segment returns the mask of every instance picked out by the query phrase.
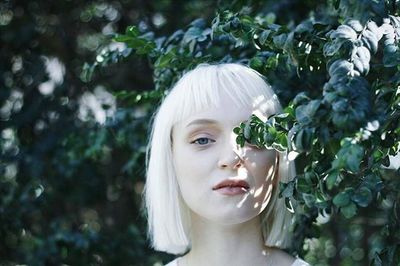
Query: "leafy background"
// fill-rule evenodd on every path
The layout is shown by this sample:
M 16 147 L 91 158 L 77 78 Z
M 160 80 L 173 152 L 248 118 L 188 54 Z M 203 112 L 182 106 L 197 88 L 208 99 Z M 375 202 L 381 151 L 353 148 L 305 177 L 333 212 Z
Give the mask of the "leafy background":
M 281 193 L 296 210 L 295 242 L 289 252 L 300 255 L 313 265 L 400 265 L 400 197 L 399 164 L 394 159 L 390 165 L 389 156 L 398 154 L 400 137 L 399 109 L 400 97 L 399 52 L 400 26 L 398 2 L 373 0 L 279 1 L 106 1 L 3 1 L 0 5 L 0 144 L 1 148 L 0 179 L 0 265 L 159 265 L 173 259 L 171 255 L 155 252 L 149 248 L 141 199 L 144 180 L 144 155 L 151 115 L 155 107 L 182 73 L 201 62 L 241 62 L 263 73 L 276 90 L 286 108 L 283 114 L 273 117 L 265 124 L 254 117 L 237 129 L 239 143 L 247 139 L 255 143 L 288 150 L 291 157 L 297 160 L 298 175 L 294 181 L 281 187 Z

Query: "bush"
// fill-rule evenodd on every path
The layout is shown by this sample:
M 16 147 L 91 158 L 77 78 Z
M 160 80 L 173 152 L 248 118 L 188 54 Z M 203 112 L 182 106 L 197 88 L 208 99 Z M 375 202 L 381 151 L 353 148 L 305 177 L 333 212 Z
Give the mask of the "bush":
M 171 257 L 150 250 L 145 239 L 144 216 L 139 216 L 141 203 L 140 195 L 143 184 L 143 157 L 149 118 L 156 104 L 184 72 L 203 62 L 242 62 L 265 75 L 286 107 L 283 114 L 273 116 L 265 123 L 254 117 L 237 129 L 239 143 L 246 139 L 260 146 L 269 146 L 288 151 L 291 158 L 296 159 L 298 174 L 294 181 L 280 187 L 281 195 L 286 198 L 288 208 L 296 208 L 296 223 L 294 229 L 295 242 L 290 252 L 299 254 L 313 265 L 398 265 L 400 261 L 400 171 L 390 167 L 389 157 L 398 154 L 400 147 L 400 64 L 399 47 L 400 31 L 399 4 L 395 1 L 353 0 L 332 0 L 319 3 L 312 1 L 295 1 L 278 4 L 260 1 L 238 1 L 218 7 L 215 16 L 209 12 L 201 19 L 196 12 L 190 13 L 165 32 L 144 22 L 126 27 L 126 32 L 112 35 L 113 43 L 104 38 L 102 49 L 98 48 L 95 63 L 85 64 L 79 80 L 70 86 L 63 82 L 51 97 L 39 96 L 35 89 L 46 79 L 45 63 L 32 70 L 23 62 L 25 74 L 31 75 L 33 82 L 26 86 L 23 74 L 11 70 L 18 68 L 18 60 L 37 60 L 39 52 L 6 57 L 4 61 L 10 63 L 2 68 L 2 86 L 7 88 L 2 107 L 13 98 L 13 108 L 2 129 L 2 165 L 0 207 L 0 255 L 4 264 L 27 263 L 35 265 L 64 263 L 77 264 L 149 265 L 161 260 L 165 262 Z M 104 116 L 76 119 L 77 110 L 93 99 L 93 94 L 99 103 Z M 136 74 L 143 68 L 153 76 L 153 85 L 143 82 Z M 15 84 L 24 89 L 24 99 L 35 99 L 30 103 L 24 102 L 20 110 L 16 104 L 21 97 Z M 97 88 L 90 94 L 77 93 L 72 89 L 86 86 Z M 81 12 L 81 17 L 93 15 L 97 10 L 94 5 Z M 50 114 L 54 109 L 60 118 L 54 119 Z M 205 0 L 198 10 L 205 8 L 209 3 Z M 188 0 L 186 10 L 190 10 L 192 2 Z M 99 126 L 95 119 L 106 123 Z M 128 75 L 134 71 L 134 80 Z

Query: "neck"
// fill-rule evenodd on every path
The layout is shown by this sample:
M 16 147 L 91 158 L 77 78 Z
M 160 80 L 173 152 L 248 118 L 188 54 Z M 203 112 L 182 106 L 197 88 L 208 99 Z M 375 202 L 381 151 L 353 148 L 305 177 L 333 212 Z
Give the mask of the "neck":
M 234 266 L 239 265 L 271 265 L 271 255 L 273 248 L 269 248 L 264 245 L 261 227 L 260 215 L 244 223 L 232 225 L 223 225 L 214 223 L 197 215 L 192 212 L 192 224 L 191 232 L 192 246 L 191 250 L 182 260 L 181 265 L 187 265 L 194 266 L 204 264 L 206 260 L 208 265 L 212 266 L 217 265 L 230 265 Z

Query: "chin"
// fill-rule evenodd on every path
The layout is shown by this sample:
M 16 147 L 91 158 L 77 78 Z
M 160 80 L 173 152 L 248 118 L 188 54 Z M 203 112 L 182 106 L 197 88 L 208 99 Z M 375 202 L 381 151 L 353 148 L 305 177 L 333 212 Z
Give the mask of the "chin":
M 259 213 L 254 210 L 244 209 L 239 209 L 235 207 L 235 209 L 229 208 L 224 208 L 226 209 L 220 208 L 219 210 L 215 209 L 211 212 L 203 213 L 202 211 L 201 213 L 197 212 L 196 215 L 204 218 L 212 222 L 222 225 L 232 225 L 244 223 L 251 220 L 255 217 L 259 215 Z

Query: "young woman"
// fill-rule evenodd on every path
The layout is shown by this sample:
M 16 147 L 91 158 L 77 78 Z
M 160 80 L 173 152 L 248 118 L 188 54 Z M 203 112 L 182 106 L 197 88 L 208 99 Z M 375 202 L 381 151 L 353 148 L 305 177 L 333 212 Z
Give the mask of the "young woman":
M 293 162 L 288 160 L 285 154 L 268 148 L 259 148 L 248 143 L 241 147 L 236 144 L 236 136 L 233 129 L 254 114 L 265 121 L 269 115 L 281 112 L 281 106 L 272 89 L 256 71 L 239 64 L 222 64 L 214 65 L 202 64 L 182 77 L 164 100 L 155 115 L 148 151 L 147 164 L 147 179 L 145 189 L 145 199 L 148 221 L 149 236 L 154 249 L 182 256 L 169 263 L 168 266 L 227 265 L 257 266 L 266 265 L 292 266 L 309 265 L 300 259 L 296 259 L 282 250 L 290 245 L 290 230 L 292 215 L 285 207 L 284 200 L 278 197 L 279 189 L 279 182 L 288 182 L 295 174 Z

